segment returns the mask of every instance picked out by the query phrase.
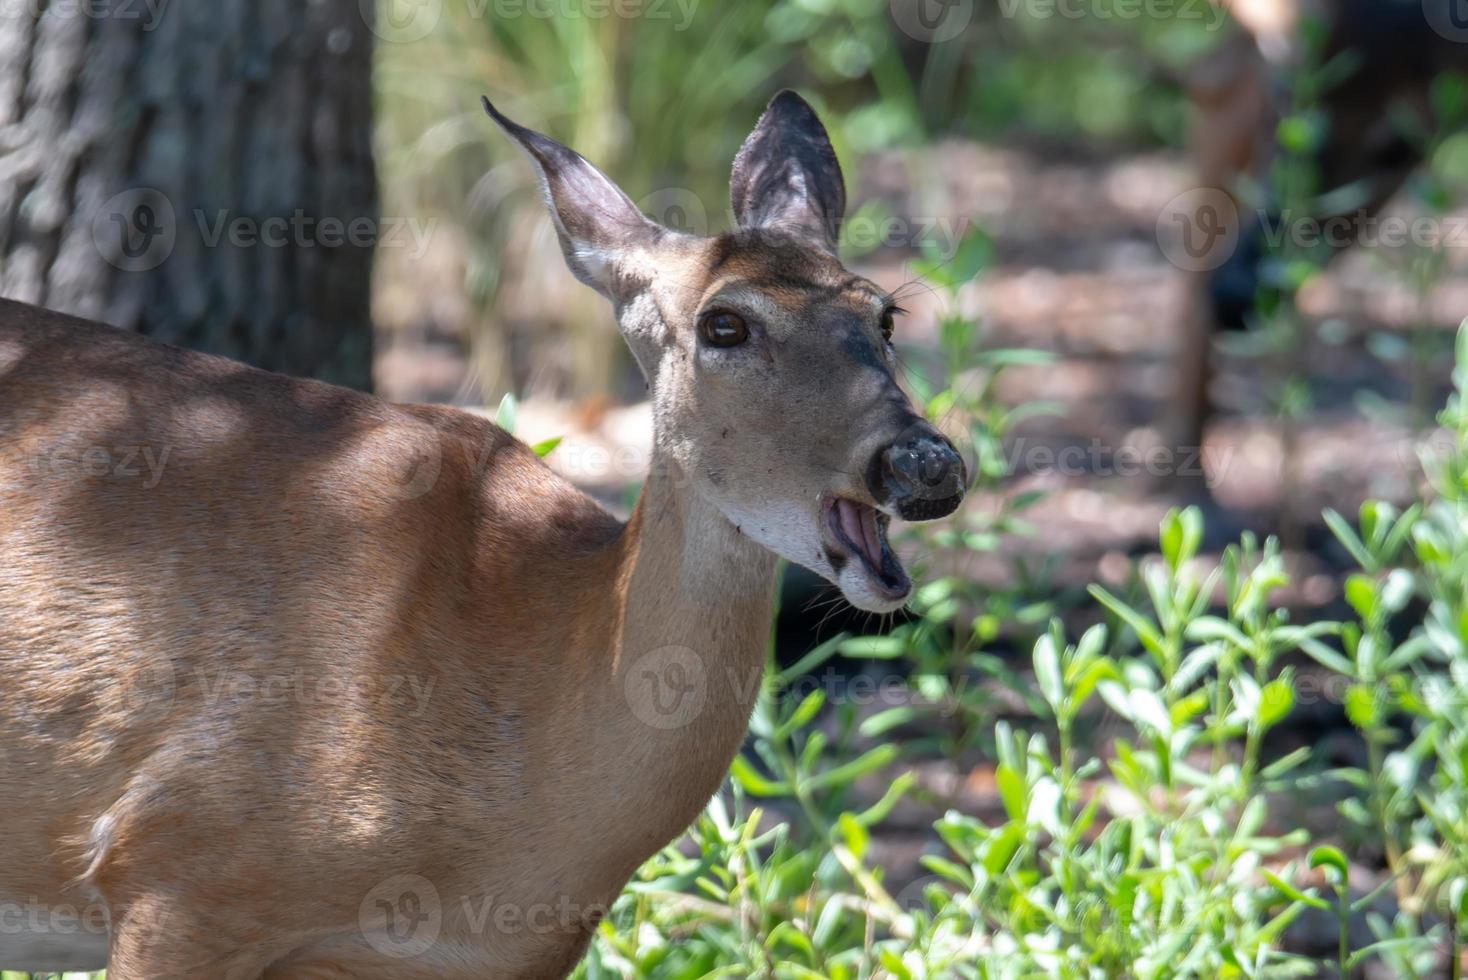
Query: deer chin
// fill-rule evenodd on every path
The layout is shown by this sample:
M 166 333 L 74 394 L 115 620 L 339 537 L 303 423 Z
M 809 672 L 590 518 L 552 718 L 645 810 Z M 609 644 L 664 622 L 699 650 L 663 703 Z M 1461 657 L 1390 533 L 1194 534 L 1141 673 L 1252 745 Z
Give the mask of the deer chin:
M 822 542 L 834 582 L 852 605 L 867 611 L 882 613 L 893 612 L 904 605 L 912 591 L 912 582 L 891 548 L 888 538 L 889 517 L 868 504 L 840 496 L 832 496 L 824 500 L 822 506 Z

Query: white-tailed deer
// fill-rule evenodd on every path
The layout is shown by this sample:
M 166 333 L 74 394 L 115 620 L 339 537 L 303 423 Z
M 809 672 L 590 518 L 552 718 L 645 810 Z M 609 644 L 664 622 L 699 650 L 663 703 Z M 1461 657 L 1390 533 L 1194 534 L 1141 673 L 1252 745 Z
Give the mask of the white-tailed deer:
M 1435 119 L 1431 88 L 1440 75 L 1468 70 L 1467 24 L 1451 9 L 1456 0 L 1422 0 L 1421 4 L 1382 0 L 1216 0 L 1230 10 L 1242 30 L 1219 46 L 1196 72 L 1189 87 L 1195 110 L 1190 143 L 1201 186 L 1234 195 L 1246 180 L 1267 188 L 1270 168 L 1280 155 L 1277 132 L 1281 116 L 1290 110 L 1285 82 L 1305 57 L 1300 50 L 1303 21 L 1316 20 L 1324 28 L 1314 68 L 1346 69 L 1310 109 L 1318 112 L 1324 133 L 1309 160 L 1317 184 L 1312 212 L 1290 217 L 1327 223 L 1331 233 L 1324 240 L 1337 252 L 1370 236 L 1369 224 L 1422 161 L 1422 145 L 1405 130 L 1403 118 L 1411 118 L 1429 130 L 1443 121 Z M 1281 227 L 1278 201 L 1240 201 L 1232 235 L 1215 241 L 1231 248 L 1222 263 L 1192 276 L 1170 420 L 1176 445 L 1185 450 L 1201 448 L 1212 410 L 1209 394 L 1212 342 L 1217 331 L 1245 329 L 1254 318 L 1261 291 L 1279 289 L 1266 271 L 1268 226 Z
M 325 384 L 282 377 L 20 304 L 0 303 L 0 968 L 42 970 L 108 968 L 109 980 L 225 978 L 535 978 L 564 976 L 581 956 L 593 926 L 640 863 L 683 830 L 716 790 L 743 738 L 764 662 L 777 554 L 821 573 L 862 609 L 895 610 L 912 588 L 886 537 L 889 518 L 928 519 L 950 514 L 964 495 L 964 466 L 951 444 L 915 413 L 894 378 L 891 297 L 837 261 L 835 240 L 844 205 L 843 180 L 823 127 L 807 103 L 788 91 L 772 101 L 733 165 L 735 231 L 708 239 L 675 233 L 648 221 L 614 183 L 576 153 L 485 108 L 533 160 L 571 271 L 607 297 L 653 392 L 656 453 L 641 499 L 625 527 L 543 465 L 529 449 L 483 419 L 451 409 L 394 405 Z

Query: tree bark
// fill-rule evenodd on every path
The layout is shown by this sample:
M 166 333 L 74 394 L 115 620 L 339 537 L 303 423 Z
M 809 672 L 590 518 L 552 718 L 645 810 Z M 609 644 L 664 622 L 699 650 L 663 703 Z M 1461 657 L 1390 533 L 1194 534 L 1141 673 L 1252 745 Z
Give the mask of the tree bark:
M 373 247 L 379 235 L 375 173 L 371 150 L 371 2 L 356 0 L 0 0 L 0 295 L 137 330 L 163 341 L 232 357 L 269 369 L 370 389 L 372 348 L 369 285 Z

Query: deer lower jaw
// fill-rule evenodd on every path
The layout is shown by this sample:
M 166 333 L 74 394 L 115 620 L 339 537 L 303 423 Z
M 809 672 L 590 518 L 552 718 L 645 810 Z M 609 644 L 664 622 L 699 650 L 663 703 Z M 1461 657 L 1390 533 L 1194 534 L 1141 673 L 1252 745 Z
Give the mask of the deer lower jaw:
M 887 535 L 890 518 L 866 504 L 843 497 L 832 497 L 823 502 L 823 543 L 834 581 L 853 605 L 871 612 L 890 612 L 902 607 L 912 590 L 911 580 L 891 549 Z

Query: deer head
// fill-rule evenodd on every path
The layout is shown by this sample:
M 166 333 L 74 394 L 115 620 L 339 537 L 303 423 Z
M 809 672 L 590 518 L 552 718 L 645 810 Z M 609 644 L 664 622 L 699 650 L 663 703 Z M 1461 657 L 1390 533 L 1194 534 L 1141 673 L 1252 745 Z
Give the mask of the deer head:
M 622 333 L 651 386 L 658 464 L 675 468 L 686 492 L 701 495 L 748 538 L 832 581 L 856 607 L 885 613 L 904 604 L 912 583 L 887 541 L 890 519 L 927 520 L 949 515 L 964 498 L 965 468 L 954 446 L 919 415 L 898 384 L 891 340 L 897 308 L 885 290 L 846 269 L 835 255 L 845 201 L 843 178 L 826 132 L 810 105 L 788 90 L 773 99 L 735 158 L 732 177 L 733 231 L 710 238 L 675 232 L 648 219 L 613 181 L 575 152 L 506 118 L 485 99 L 486 110 L 533 160 L 567 264 L 576 277 L 611 300 Z

